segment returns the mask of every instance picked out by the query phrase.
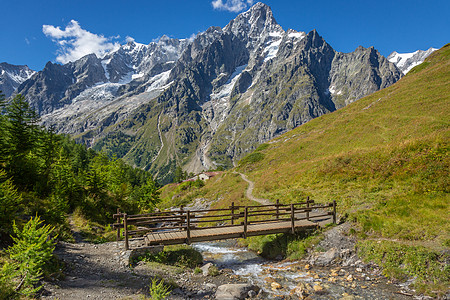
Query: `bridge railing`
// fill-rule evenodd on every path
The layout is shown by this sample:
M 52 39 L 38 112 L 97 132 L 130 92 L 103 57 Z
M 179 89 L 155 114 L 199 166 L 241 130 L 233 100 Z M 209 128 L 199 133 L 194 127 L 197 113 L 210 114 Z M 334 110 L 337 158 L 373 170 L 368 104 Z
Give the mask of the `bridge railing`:
M 217 209 L 193 210 L 186 210 L 181 207 L 180 210 L 148 213 L 149 214 L 128 215 L 118 209 L 116 214 L 113 216 L 117 221 L 111 226 L 117 230 L 117 241 L 121 238 L 121 230 L 125 241 L 125 248 L 129 250 L 129 238 L 143 235 L 154 232 L 163 233 L 169 231 L 186 231 L 186 243 L 190 243 L 192 230 L 242 226 L 243 230 L 242 238 L 247 238 L 248 227 L 253 224 L 260 224 L 278 222 L 291 222 L 291 229 L 293 234 L 295 231 L 295 222 L 302 220 L 316 220 L 328 216 L 332 216 L 334 224 L 336 221 L 336 202 L 325 204 L 317 204 L 308 197 L 305 202 L 301 202 L 289 204 L 282 204 L 277 200 L 275 204 L 266 205 L 244 206 L 237 206 L 233 203 L 229 208 Z M 310 212 L 315 211 L 313 215 Z

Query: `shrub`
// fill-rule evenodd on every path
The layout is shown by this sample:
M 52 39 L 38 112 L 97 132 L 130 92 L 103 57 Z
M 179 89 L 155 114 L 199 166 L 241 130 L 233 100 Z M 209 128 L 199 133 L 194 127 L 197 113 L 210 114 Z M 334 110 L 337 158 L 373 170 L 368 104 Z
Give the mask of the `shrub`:
M 217 266 L 214 265 L 212 266 L 208 269 L 208 274 L 209 276 L 213 276 L 214 277 L 219 275 L 220 273 L 220 272 Z
M 158 284 L 158 281 L 156 278 L 153 278 L 152 282 L 149 287 L 149 292 L 152 300 L 160 300 L 165 299 L 170 295 L 171 291 L 169 291 L 169 286 L 165 285 L 163 280 L 160 280 Z
M 189 246 L 183 245 L 176 246 L 169 246 L 165 247 L 164 251 L 160 252 L 156 254 L 147 254 L 143 257 L 137 259 L 151 262 L 155 262 L 182 267 L 195 268 L 203 262 L 203 258 L 201 253 Z
M 48 225 L 42 226 L 43 221 L 38 217 L 30 219 L 20 231 L 14 222 L 13 229 L 16 237 L 13 237 L 14 245 L 10 247 L 7 251 L 12 261 L 12 264 L 6 263 L 2 271 L 7 271 L 19 278 L 19 283 L 14 290 L 28 296 L 34 295 L 42 286 L 35 286 L 41 278 L 43 274 L 45 264 L 50 261 L 53 256 L 54 244 L 55 237 L 49 237 L 54 229 Z

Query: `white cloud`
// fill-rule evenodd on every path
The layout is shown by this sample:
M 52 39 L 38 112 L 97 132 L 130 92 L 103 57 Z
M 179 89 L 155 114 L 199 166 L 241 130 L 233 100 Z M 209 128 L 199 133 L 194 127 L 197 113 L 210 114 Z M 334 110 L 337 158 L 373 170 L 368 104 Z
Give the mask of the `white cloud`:
M 222 10 L 226 10 L 232 12 L 239 12 L 247 8 L 252 5 L 253 5 L 254 1 L 255 0 L 212 0 L 212 5 L 214 9 Z
M 112 42 L 112 38 L 107 38 L 102 35 L 94 34 L 81 28 L 78 22 L 72 19 L 63 31 L 60 27 L 56 27 L 51 25 L 43 25 L 43 33 L 54 41 L 58 46 L 56 61 L 63 63 L 66 63 L 70 61 L 74 61 L 88 54 L 94 53 L 100 57 L 104 55 L 108 52 L 115 49 L 120 46 L 117 42 Z

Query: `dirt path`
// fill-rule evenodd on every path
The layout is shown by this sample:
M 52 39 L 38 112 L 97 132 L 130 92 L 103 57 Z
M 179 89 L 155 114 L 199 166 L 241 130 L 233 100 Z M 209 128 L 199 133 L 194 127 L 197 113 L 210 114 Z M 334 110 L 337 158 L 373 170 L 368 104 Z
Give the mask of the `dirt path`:
M 258 198 L 253 196 L 254 182 L 248 179 L 248 178 L 245 174 L 241 173 L 237 173 L 242 177 L 242 179 L 248 183 L 248 187 L 246 191 L 246 196 L 251 200 L 259 203 L 263 205 L 268 205 L 273 204 L 273 203 L 266 199 Z
M 139 299 L 139 295 L 151 281 L 151 276 L 133 273 L 131 269 L 120 265 L 120 252 L 123 247 L 122 243 L 118 243 L 114 242 L 102 244 L 78 243 L 74 244 L 62 242 L 58 244 L 55 253 L 66 265 L 66 279 L 58 282 L 45 284 L 45 291 L 42 299 L 118 299 L 127 297 L 130 299 Z

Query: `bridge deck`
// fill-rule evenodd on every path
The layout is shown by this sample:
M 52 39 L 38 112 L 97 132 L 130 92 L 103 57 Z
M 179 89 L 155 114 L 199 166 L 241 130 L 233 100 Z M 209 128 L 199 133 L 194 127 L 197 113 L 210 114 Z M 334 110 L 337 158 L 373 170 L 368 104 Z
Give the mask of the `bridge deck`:
M 238 226 L 200 229 L 191 229 L 190 234 L 190 242 L 210 241 L 243 237 L 244 229 L 243 224 Z M 144 239 L 144 243 L 149 246 L 152 245 L 170 245 L 187 243 L 187 231 L 178 231 L 155 232 L 147 234 Z M 291 231 L 291 222 L 286 222 L 255 224 L 251 224 L 247 226 L 247 236 L 252 236 L 282 233 L 286 233 Z M 304 220 L 295 221 L 295 230 L 315 228 L 323 224 Z

